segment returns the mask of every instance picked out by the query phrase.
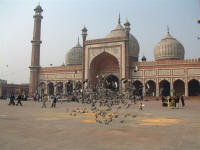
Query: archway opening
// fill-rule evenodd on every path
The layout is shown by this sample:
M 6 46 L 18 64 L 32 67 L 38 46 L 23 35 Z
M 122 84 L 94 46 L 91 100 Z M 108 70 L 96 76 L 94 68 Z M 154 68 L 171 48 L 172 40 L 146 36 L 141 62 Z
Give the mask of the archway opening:
M 107 75 L 105 82 L 105 86 L 106 88 L 111 90 L 114 91 L 118 91 L 119 89 L 119 79 L 114 75 L 109 75 L 108 77 Z
M 133 87 L 134 85 L 135 89 L 133 92 L 133 95 L 142 96 L 143 87 L 142 83 L 138 80 L 137 80 L 133 82 Z
M 170 83 L 168 81 L 164 80 L 162 80 L 159 85 L 159 90 L 160 96 L 170 96 Z
M 190 82 L 189 80 L 188 87 L 188 95 L 191 96 L 200 96 L 200 86 L 199 81 L 198 81 L 194 79 L 193 78 Z
M 185 95 L 185 85 L 183 81 L 181 80 L 176 80 L 174 83 L 173 88 L 174 86 L 174 95 L 176 96 L 180 96 Z
M 98 79 L 96 77 L 101 75 L 106 76 L 110 74 L 115 74 L 113 75 L 118 76 L 119 74 L 119 64 L 117 58 L 110 54 L 106 52 L 104 52 L 94 58 L 91 63 L 90 66 L 89 72 L 89 76 L 90 84 L 92 84 L 93 88 L 98 82 Z
M 45 83 L 44 82 L 40 82 L 39 87 L 40 85 L 40 95 L 44 95 L 45 91 Z
M 68 81 L 65 86 L 66 88 L 66 93 L 67 95 L 71 95 L 73 91 L 73 85 L 72 81 Z
M 146 92 L 146 96 L 156 96 L 156 83 L 154 81 L 150 80 L 146 83 L 145 87 L 146 91 L 145 89 Z
M 75 81 L 75 90 L 81 90 L 82 88 L 82 82 L 81 81 L 77 81 L 76 83 Z
M 63 83 L 62 82 L 58 82 L 57 84 L 56 82 L 56 94 L 58 95 L 62 95 L 63 93 Z
M 54 93 L 54 86 L 52 82 L 50 82 L 49 84 L 48 82 L 47 89 L 48 95 L 53 95 Z

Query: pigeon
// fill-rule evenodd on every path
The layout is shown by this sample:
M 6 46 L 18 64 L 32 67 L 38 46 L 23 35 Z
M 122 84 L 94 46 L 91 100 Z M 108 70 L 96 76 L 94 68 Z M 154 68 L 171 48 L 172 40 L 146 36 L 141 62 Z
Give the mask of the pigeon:
M 98 114 L 96 112 L 95 116 L 96 120 L 98 118 Z
M 131 115 L 129 114 L 125 114 L 124 116 L 125 118 Z
M 105 125 L 108 125 L 109 123 L 109 122 L 106 118 L 104 121 Z
M 116 115 L 113 116 L 116 118 L 118 118 L 120 116 L 116 114 Z
M 117 109 L 121 109 L 121 106 L 120 106 L 118 107 L 117 108 Z
M 121 81 L 125 80 L 127 78 L 121 78 Z
M 96 118 L 96 122 L 102 124 L 102 121 L 101 120 L 97 120 Z
M 83 84 L 88 82 L 88 79 L 87 79 L 83 81 Z
M 147 89 L 150 89 L 150 87 L 148 83 L 146 85 Z
M 133 118 L 136 118 L 136 115 L 132 115 Z
M 121 120 L 120 123 L 124 123 L 124 120 Z
M 137 66 L 135 66 L 134 72 L 138 72 L 139 70 Z
M 133 104 L 127 104 L 129 105 L 125 108 L 127 109 Z

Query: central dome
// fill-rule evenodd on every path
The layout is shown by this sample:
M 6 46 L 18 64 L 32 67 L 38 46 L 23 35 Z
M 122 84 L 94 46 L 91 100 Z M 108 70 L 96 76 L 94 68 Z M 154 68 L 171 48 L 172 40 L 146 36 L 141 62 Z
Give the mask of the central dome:
M 83 53 L 83 49 L 79 42 L 79 41 L 78 39 L 78 43 L 71 49 L 69 51 L 66 55 L 65 61 L 66 65 L 78 65 L 82 64 Z
M 129 55 L 130 57 L 134 57 L 137 61 L 138 60 L 139 50 L 139 46 L 138 42 L 135 37 L 131 34 L 129 34 Z M 115 29 L 110 32 L 106 37 L 107 38 L 121 37 L 125 37 L 126 35 L 125 29 L 124 28 L 121 24 L 120 22 L 120 18 L 119 16 L 118 24 Z
M 154 50 L 154 52 L 155 60 L 159 60 L 174 59 L 184 59 L 184 48 L 182 44 L 174 38 L 173 38 L 169 32 L 169 30 L 165 38 L 160 41 L 156 46 Z

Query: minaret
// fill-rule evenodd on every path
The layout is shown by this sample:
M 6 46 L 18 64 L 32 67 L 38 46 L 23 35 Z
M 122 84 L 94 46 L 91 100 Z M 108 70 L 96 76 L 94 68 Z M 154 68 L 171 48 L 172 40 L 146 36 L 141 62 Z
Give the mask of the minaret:
M 40 61 L 40 44 L 43 42 L 40 40 L 41 30 L 41 19 L 43 18 L 41 14 L 43 10 L 42 9 L 40 5 L 39 5 L 33 10 L 35 11 L 35 15 L 33 16 L 34 20 L 33 38 L 32 42 L 31 40 L 32 46 L 31 64 L 30 69 L 30 78 L 29 91 L 29 95 L 32 96 L 33 96 L 36 91 L 37 91 L 39 83 L 39 79 Z
M 127 39 L 125 44 L 126 50 L 125 52 L 126 56 L 125 54 L 126 58 L 125 66 L 126 68 L 126 78 L 130 78 L 131 75 L 129 74 L 131 74 L 130 69 L 129 65 L 130 67 L 129 56 L 129 43 L 130 29 L 130 24 L 128 20 L 128 18 L 124 24 L 126 36 L 126 40 Z
M 82 34 L 83 44 L 83 58 L 82 62 L 83 60 L 82 67 L 82 72 L 83 76 L 82 77 L 82 81 L 86 80 L 85 79 L 85 43 L 87 35 L 87 31 L 88 31 L 86 27 L 85 28 L 85 24 L 82 30 Z M 83 86 L 84 88 L 84 85 Z

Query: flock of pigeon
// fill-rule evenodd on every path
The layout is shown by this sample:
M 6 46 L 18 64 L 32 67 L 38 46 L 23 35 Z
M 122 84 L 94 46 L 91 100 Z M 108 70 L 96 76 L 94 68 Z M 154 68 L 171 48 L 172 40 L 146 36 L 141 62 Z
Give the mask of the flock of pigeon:
M 74 117 L 81 114 L 86 114 L 90 113 L 93 116 L 96 123 L 108 125 L 115 120 L 121 122 L 119 123 L 124 123 L 126 120 L 126 118 L 136 118 L 135 114 L 128 113 L 126 112 L 130 112 L 130 107 L 135 105 L 137 100 L 141 100 L 143 98 L 142 97 L 134 93 L 136 93 L 144 87 L 137 87 L 137 88 L 133 86 L 128 88 L 123 91 L 125 92 L 114 91 L 110 89 L 105 88 L 101 83 L 103 82 L 103 78 L 98 78 L 97 90 L 95 91 L 90 90 L 92 89 L 87 88 L 83 89 L 79 89 L 73 90 L 71 101 L 76 102 L 83 104 L 82 106 L 85 106 L 85 108 L 77 108 L 68 113 L 70 114 L 68 115 L 74 116 Z M 125 84 L 131 81 L 130 80 L 124 78 L 120 81 L 124 84 Z M 127 109 L 129 109 L 129 111 L 123 111 Z M 88 82 L 88 80 L 83 82 L 84 83 Z M 129 94 L 133 93 L 132 95 Z

